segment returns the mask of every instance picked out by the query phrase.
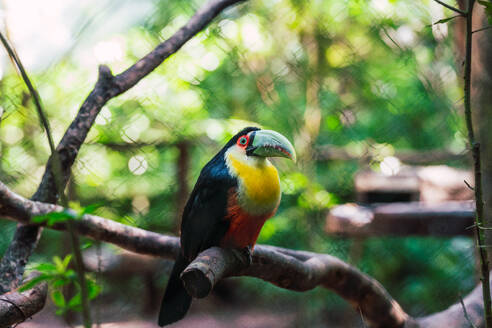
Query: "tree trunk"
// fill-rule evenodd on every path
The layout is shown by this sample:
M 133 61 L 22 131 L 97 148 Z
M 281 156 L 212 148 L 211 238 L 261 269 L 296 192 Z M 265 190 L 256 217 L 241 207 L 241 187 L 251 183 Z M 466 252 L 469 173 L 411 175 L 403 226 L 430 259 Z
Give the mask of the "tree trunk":
M 484 224 L 488 227 L 492 227 L 492 59 L 489 54 L 492 54 L 492 29 L 487 29 L 473 34 L 473 38 L 471 80 L 471 92 L 472 110 L 476 136 L 481 148 L 482 182 L 484 206 Z M 459 56 L 457 60 L 459 68 L 464 59 L 464 19 L 457 19 L 455 26 L 455 40 Z M 473 31 L 489 26 L 483 5 L 477 3 L 474 8 L 473 19 Z M 485 230 L 485 245 L 492 245 L 492 230 Z M 466 1 L 460 0 L 459 3 L 460 9 L 466 10 Z M 489 252 L 489 263 L 492 259 L 492 252 Z

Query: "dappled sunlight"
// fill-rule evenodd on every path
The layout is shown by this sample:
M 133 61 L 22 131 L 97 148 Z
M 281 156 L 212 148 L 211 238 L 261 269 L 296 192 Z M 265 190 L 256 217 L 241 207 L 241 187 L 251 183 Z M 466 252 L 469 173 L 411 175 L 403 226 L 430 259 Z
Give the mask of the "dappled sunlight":
M 226 9 L 183 45 L 173 36 L 206 1 L 143 1 L 5 0 L 1 8 L 2 30 L 15 48 L 41 98 L 56 146 L 96 84 L 103 87 L 94 94 L 95 103 L 86 104 L 84 116 L 67 134 L 85 142 L 80 149 L 71 145 L 61 153 L 75 161 L 68 172 L 67 197 L 78 210 L 93 206 L 93 214 L 137 228 L 177 237 L 185 205 L 202 169 L 238 131 L 248 126 L 277 131 L 295 145 L 297 164 L 279 157 L 270 160 L 278 170 L 282 196 L 275 216 L 267 220 L 259 236 L 259 243 L 332 255 L 380 282 L 394 299 L 388 303 L 404 312 L 392 315 L 422 316 L 445 309 L 456 301 L 456 295 L 468 293 L 475 284 L 473 242 L 453 215 L 469 218 L 470 206 L 465 202 L 473 197 L 473 177 L 466 157 L 469 149 L 463 113 L 462 67 L 454 42 L 453 21 L 442 22 L 454 14 L 433 1 L 417 2 L 397 0 L 347 1 L 264 0 L 244 2 Z M 189 316 L 175 327 L 325 327 L 360 326 L 363 318 L 341 298 L 321 288 L 297 294 L 254 279 L 228 279 L 218 284 L 213 295 L 194 303 Z M 28 199 L 42 179 L 51 152 L 32 98 L 4 50 L 0 54 L 0 182 Z M 105 328 L 126 321 L 127 326 L 154 324 L 157 308 L 171 265 L 163 260 L 123 262 L 112 273 L 101 267 L 101 244 L 81 235 L 81 242 L 91 260 L 92 272 L 88 276 L 104 288 L 91 305 Z M 46 228 L 32 263 L 50 263 L 70 250 L 68 239 Z M 7 248 L 16 226 L 0 221 L 0 255 Z M 56 288 L 50 291 L 48 308 L 51 314 L 69 303 L 69 294 L 63 306 Z M 152 54 L 146 60 L 166 60 L 159 65 L 147 67 L 141 59 L 160 44 L 159 48 L 179 50 Z M 117 252 L 109 251 L 110 263 L 126 260 Z M 304 269 L 305 254 L 291 261 Z M 80 136 L 73 132 L 83 126 L 89 128 Z M 222 185 L 209 187 L 214 197 Z M 136 77 L 143 66 L 150 74 Z M 278 285 L 291 283 L 287 274 Z M 136 85 L 124 85 L 123 75 Z M 26 327 L 37 324 L 37 316 Z M 255 267 L 265 264 L 256 258 Z M 317 277 L 307 269 L 309 279 Z M 168 237 L 152 236 L 162 241 Z
M 380 164 L 380 169 L 383 174 L 388 176 L 397 174 L 400 170 L 401 166 L 401 161 L 397 158 L 392 156 L 388 156 L 383 159 Z
M 148 164 L 146 160 L 143 156 L 139 155 L 138 155 L 131 157 L 128 162 L 128 167 L 132 174 L 136 175 L 140 175 L 144 174 L 147 170 L 148 166 Z

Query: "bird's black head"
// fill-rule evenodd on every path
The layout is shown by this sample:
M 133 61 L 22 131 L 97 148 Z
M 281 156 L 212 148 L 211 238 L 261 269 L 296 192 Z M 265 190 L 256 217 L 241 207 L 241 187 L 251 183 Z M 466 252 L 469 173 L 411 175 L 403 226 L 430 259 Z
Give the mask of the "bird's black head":
M 236 144 L 237 144 L 239 138 L 247 135 L 251 132 L 260 130 L 260 128 L 256 127 L 246 127 L 240 131 L 230 139 L 224 147 L 225 150 L 229 149 L 232 146 Z
M 221 152 L 233 151 L 238 155 L 242 154 L 248 157 L 252 156 L 259 157 L 286 157 L 296 161 L 296 156 L 294 148 L 290 142 L 284 136 L 277 132 L 270 130 L 265 130 L 255 127 L 248 127 L 243 129 L 230 139 Z

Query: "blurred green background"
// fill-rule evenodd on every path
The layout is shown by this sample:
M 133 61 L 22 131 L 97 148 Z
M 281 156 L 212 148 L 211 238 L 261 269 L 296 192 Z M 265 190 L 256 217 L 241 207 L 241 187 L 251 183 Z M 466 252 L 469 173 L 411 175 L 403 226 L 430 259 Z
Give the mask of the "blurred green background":
M 278 131 L 292 140 L 300 157 L 297 165 L 276 159 L 284 194 L 276 217 L 265 224 L 258 243 L 332 254 L 353 264 L 381 282 L 410 315 L 419 316 L 444 309 L 475 286 L 473 242 L 467 238 L 370 238 L 364 242 L 362 256 L 356 261 L 349 256 L 355 241 L 328 235 L 323 229 L 327 210 L 334 205 L 355 200 L 353 176 L 360 169 L 380 170 L 380 161 L 398 151 L 439 149 L 458 154 L 464 152 L 466 133 L 461 111 L 462 94 L 450 26 L 432 23 L 452 14 L 432 1 L 352 1 L 253 0 L 229 9 L 130 91 L 109 102 L 101 112 L 77 158 L 68 190 L 71 200 L 83 205 L 102 203 L 96 214 L 133 226 L 175 235 L 179 224 L 179 212 L 202 167 L 238 129 L 253 124 Z M 39 2 L 11 0 L 3 2 L 3 25 L 37 86 L 52 126 L 55 140 L 59 140 L 96 81 L 97 65 L 105 62 L 115 74 L 121 72 L 177 30 L 204 1 L 49 1 Z M 40 181 L 50 150 L 26 88 L 2 50 L 0 70 L 0 180 L 25 197 L 32 195 Z M 349 315 L 356 316 L 344 301 L 329 291 L 319 289 L 303 293 L 289 292 L 252 278 L 234 279 L 234 297 L 245 303 L 275 312 L 294 309 L 295 321 L 312 327 Z M 49 261 L 53 255 L 66 254 L 67 240 L 62 233 L 45 230 L 32 261 Z M 369 164 L 358 161 L 322 161 L 317 159 L 318 146 L 337 145 L 357 157 L 363 149 L 371 148 L 376 155 Z M 100 298 L 116 295 L 119 303 L 134 304 L 143 295 L 140 281 L 125 284 L 125 296 L 111 279 L 99 279 L 104 288 Z M 0 223 L 0 255 L 7 248 L 16 224 L 2 219 Z M 155 282 L 161 293 L 167 276 L 155 273 Z M 455 162 L 446 164 L 465 167 L 467 163 Z

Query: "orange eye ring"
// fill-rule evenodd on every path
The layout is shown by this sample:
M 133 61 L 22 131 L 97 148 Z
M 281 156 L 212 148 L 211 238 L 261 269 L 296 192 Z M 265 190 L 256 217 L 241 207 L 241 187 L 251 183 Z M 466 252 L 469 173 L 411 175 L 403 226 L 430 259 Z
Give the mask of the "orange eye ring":
M 244 148 L 248 145 L 249 141 L 249 137 L 247 135 L 243 135 L 245 136 L 242 136 L 238 139 L 237 144 L 240 147 Z

